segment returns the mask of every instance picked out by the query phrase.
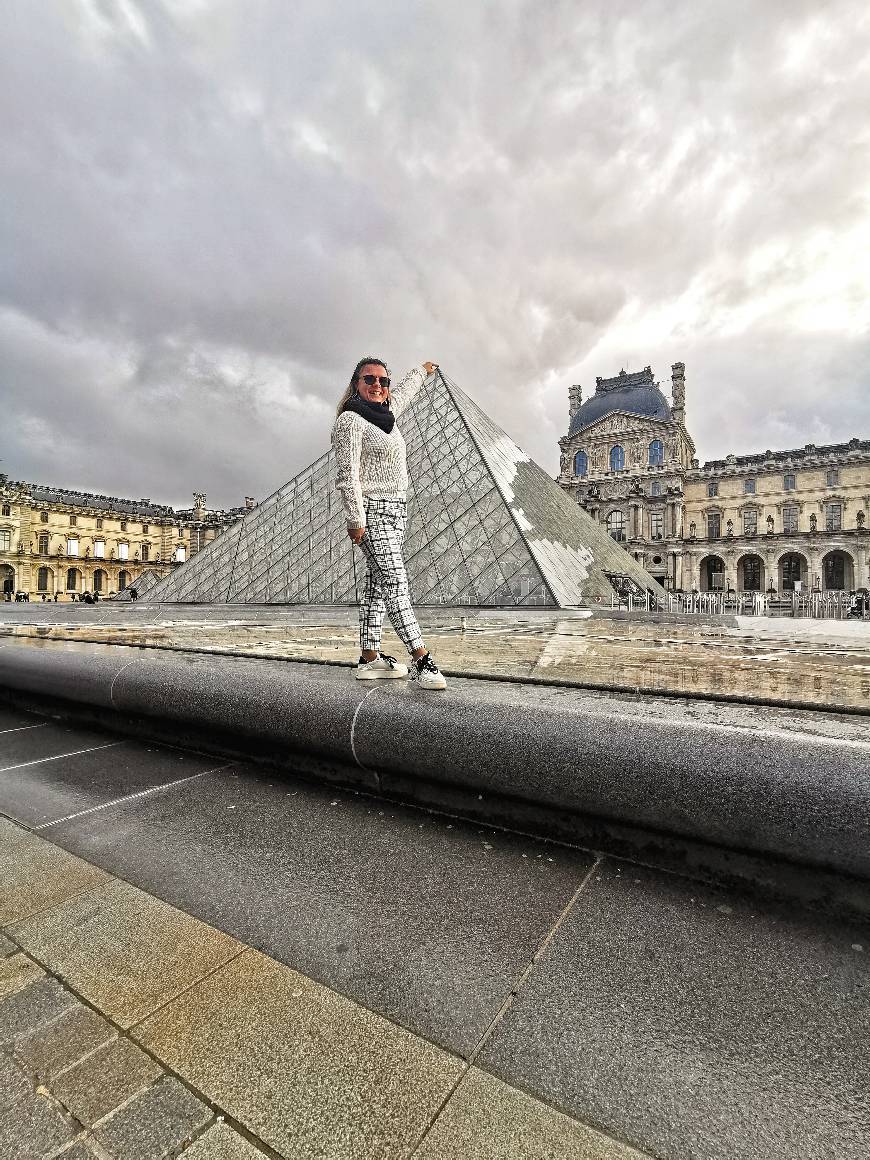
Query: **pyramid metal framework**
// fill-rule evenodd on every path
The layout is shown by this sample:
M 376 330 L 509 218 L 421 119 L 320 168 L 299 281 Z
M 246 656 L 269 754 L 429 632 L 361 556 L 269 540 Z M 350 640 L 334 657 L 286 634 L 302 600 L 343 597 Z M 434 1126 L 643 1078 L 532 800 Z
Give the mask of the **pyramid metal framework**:
M 405 557 L 413 602 L 419 605 L 576 607 L 611 598 L 614 591 L 665 593 L 636 560 L 511 441 L 466 394 L 436 369 L 402 413 L 399 422 L 407 447 L 410 483 Z M 302 471 L 225 533 L 151 589 L 144 598 L 148 602 L 356 604 L 364 582 L 365 560 L 346 535 L 346 520 L 336 487 L 334 458 L 331 450 Z

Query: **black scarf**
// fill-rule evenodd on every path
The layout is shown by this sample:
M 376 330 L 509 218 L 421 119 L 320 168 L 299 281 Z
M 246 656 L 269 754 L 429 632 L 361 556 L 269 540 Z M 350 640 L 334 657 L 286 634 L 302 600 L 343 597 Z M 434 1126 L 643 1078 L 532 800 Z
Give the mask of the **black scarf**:
M 343 407 L 343 411 L 353 411 L 388 434 L 392 431 L 395 421 L 395 417 L 390 409 L 389 402 L 377 403 L 368 402 L 358 395 L 353 395 Z

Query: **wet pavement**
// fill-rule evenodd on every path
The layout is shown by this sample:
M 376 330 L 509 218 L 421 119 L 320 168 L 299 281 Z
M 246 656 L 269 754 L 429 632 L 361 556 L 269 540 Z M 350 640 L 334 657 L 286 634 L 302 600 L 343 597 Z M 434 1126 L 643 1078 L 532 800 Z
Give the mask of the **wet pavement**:
M 870 710 L 870 622 L 750 617 L 704 617 L 572 611 L 427 608 L 418 611 L 426 642 L 447 674 L 604 688 L 736 698 L 819 707 Z M 20 636 L 347 664 L 355 663 L 358 655 L 356 609 L 331 606 L 228 606 L 97 604 L 0 604 L 0 636 Z M 387 627 L 384 648 L 400 657 L 404 648 Z
M 0 1158 L 34 1156 L 343 1157 L 443 1157 L 710 1160 L 865 1160 L 870 1121 L 870 932 L 577 849 L 534 839 L 189 751 L 126 739 L 12 709 L 0 712 L 0 964 Z

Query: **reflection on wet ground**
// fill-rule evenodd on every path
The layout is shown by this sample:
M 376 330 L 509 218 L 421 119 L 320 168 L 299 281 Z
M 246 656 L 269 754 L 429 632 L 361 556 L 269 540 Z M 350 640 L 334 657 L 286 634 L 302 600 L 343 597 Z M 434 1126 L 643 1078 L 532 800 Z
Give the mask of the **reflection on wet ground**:
M 870 622 L 775 619 L 757 617 L 689 618 L 562 611 L 426 608 L 418 610 L 426 641 L 446 673 L 659 692 L 730 696 L 834 708 L 870 709 Z M 183 606 L 0 606 L 0 634 L 281 658 L 352 665 L 358 656 L 356 609 L 343 607 Z M 401 657 L 402 645 L 387 627 L 383 650 Z

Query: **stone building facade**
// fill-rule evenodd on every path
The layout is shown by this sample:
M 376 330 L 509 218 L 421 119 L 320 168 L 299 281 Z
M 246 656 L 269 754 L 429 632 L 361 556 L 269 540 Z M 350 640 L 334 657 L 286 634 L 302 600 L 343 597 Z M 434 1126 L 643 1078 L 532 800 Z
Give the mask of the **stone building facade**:
M 803 590 L 849 591 L 870 585 L 867 515 L 870 510 L 870 441 L 856 438 L 847 443 L 739 456 L 699 464 L 685 420 L 685 365 L 677 362 L 672 368 L 670 402 L 654 380 L 651 368 L 596 381 L 595 394 L 584 403 L 580 385 L 569 389 L 569 432 L 561 440 L 560 485 L 607 526 L 609 531 L 668 589 L 681 590 L 785 593 L 799 582 Z
M 89 591 L 106 598 L 126 589 L 145 568 L 165 575 L 239 519 L 254 501 L 247 498 L 246 507 L 216 512 L 205 507 L 205 494 L 196 494 L 194 508 L 182 511 L 144 499 L 134 500 L 80 492 L 38 484 L 12 481 L 0 474 L 0 595 L 8 600 L 18 593 L 28 593 L 30 600 L 76 598 Z

